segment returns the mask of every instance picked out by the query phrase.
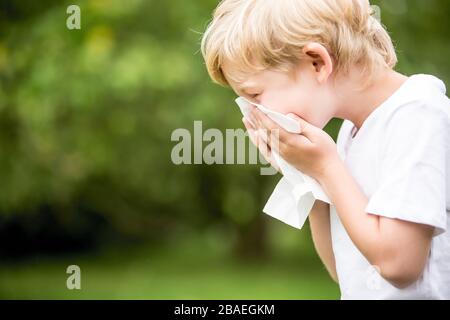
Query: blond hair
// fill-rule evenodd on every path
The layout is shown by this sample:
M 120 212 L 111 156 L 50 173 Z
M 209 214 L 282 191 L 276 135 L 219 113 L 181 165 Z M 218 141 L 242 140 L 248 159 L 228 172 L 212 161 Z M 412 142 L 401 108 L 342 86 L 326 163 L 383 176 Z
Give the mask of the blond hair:
M 313 41 L 319 43 L 327 49 L 333 60 L 335 72 L 347 72 L 352 64 L 360 64 L 369 76 L 379 67 L 393 68 L 397 62 L 395 50 L 390 37 L 386 30 L 373 15 L 373 10 L 368 0 L 222 0 L 214 11 L 213 18 L 202 37 L 201 48 L 208 72 L 214 82 L 225 86 L 229 85 L 228 79 L 238 81 L 247 74 L 269 69 L 288 71 L 303 57 L 302 48 Z M 236 72 L 224 72 L 224 63 L 229 63 Z

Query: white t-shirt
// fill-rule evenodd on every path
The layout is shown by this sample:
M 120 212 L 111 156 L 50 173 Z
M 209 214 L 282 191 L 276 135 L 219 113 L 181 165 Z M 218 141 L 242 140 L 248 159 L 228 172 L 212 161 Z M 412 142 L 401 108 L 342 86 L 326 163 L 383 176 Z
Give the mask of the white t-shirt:
M 431 252 L 422 276 L 418 281 L 404 289 L 398 289 L 381 277 L 376 268 L 372 266 L 351 241 L 340 220 L 334 207 L 330 205 L 330 215 L 332 242 L 342 299 L 450 299 L 450 111 L 450 101 L 445 95 L 446 89 L 444 83 L 436 77 L 428 75 L 414 75 L 409 78 L 395 93 L 370 114 L 354 137 L 355 127 L 352 122 L 344 120 L 338 136 L 337 145 L 339 154 L 369 200 L 365 213 L 430 225 L 435 227 L 431 247 Z

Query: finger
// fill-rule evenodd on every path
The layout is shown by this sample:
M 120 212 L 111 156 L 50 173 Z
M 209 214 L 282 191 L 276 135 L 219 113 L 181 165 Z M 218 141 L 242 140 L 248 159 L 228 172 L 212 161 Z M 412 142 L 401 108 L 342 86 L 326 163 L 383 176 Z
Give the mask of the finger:
M 268 130 L 279 128 L 280 127 L 265 114 L 257 108 L 255 108 L 257 107 L 253 108 L 250 114 L 253 116 L 257 124 L 257 126 Z
M 259 139 L 258 146 L 258 148 L 261 153 L 266 161 L 271 164 L 271 166 L 275 168 L 278 171 L 280 171 L 280 169 L 273 157 L 272 151 L 270 147 L 265 143 L 263 139 Z
M 268 138 L 267 131 L 264 129 L 257 129 L 257 133 L 259 138 L 265 143 L 268 144 Z
M 254 130 L 252 134 L 253 134 L 255 142 L 255 144 L 260 151 L 264 156 L 269 155 L 268 150 L 270 150 L 270 148 L 267 144 L 265 134 L 264 136 L 263 130 Z
M 249 137 L 252 143 L 257 147 L 258 145 L 257 136 L 255 130 L 251 129 L 248 129 L 248 131 Z
M 273 157 L 271 148 L 266 143 L 264 139 L 258 134 L 258 130 L 248 130 L 250 139 L 252 142 L 257 148 L 267 162 L 278 171 L 280 171 L 280 169 L 278 165 Z
M 321 130 L 320 129 L 314 126 L 300 117 L 293 113 L 290 113 L 286 116 L 288 116 L 299 122 L 301 132 L 300 134 L 306 137 L 309 141 L 313 141 L 314 139 L 314 135 L 317 131 L 317 129 Z
M 256 134 L 255 129 L 251 123 L 244 117 L 242 120 L 246 128 L 251 142 L 257 147 L 258 145 L 257 136 L 257 132 Z
M 252 110 L 258 109 L 255 106 L 251 105 L 250 108 L 250 112 L 246 115 L 247 119 L 248 122 L 252 123 L 253 127 L 255 127 L 255 130 L 258 125 L 258 123 L 257 119 L 254 115 L 253 113 L 254 111 Z
M 259 129 L 257 130 L 258 134 L 258 137 L 262 140 L 263 140 L 265 144 L 267 144 L 270 149 L 279 152 L 279 145 L 280 145 L 278 133 L 278 129 L 273 130 L 269 132 L 265 129 Z
M 244 125 L 247 129 L 247 130 L 251 129 L 253 130 L 255 129 L 252 123 L 249 121 L 244 117 L 243 116 L 242 120 L 244 124 Z
M 255 108 L 252 112 L 252 114 L 255 118 L 258 124 L 258 128 L 261 128 L 266 129 L 267 132 L 269 137 L 273 135 L 278 138 L 279 142 L 284 142 L 289 139 L 289 138 L 292 134 L 288 132 L 281 127 L 269 117 L 261 111 L 259 109 Z M 271 146 L 270 139 L 267 140 Z
M 301 119 L 299 116 L 294 113 L 288 113 L 287 116 L 293 119 L 299 121 L 297 120 Z

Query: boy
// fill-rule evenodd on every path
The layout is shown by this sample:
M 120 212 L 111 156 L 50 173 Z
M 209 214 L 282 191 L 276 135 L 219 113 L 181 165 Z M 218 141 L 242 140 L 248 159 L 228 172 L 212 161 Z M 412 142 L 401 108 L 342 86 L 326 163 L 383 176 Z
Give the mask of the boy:
M 213 19 L 202 39 L 202 51 L 209 74 L 216 83 L 230 86 L 239 95 L 297 119 L 302 129 L 302 134 L 288 133 L 254 107 L 250 121 L 243 120 L 252 140 L 270 162 L 272 146 L 283 158 L 304 173 L 316 179 L 330 198 L 332 206 L 317 200 L 309 216 L 315 248 L 333 279 L 339 283 L 342 299 L 450 299 L 450 235 L 448 231 L 450 204 L 450 103 L 445 94 L 445 86 L 438 78 L 426 75 L 403 76 L 393 70 L 397 60 L 391 39 L 379 21 L 373 17 L 368 0 L 223 0 L 216 9 Z M 322 129 L 332 117 L 344 119 L 336 144 Z M 279 142 L 274 144 L 264 130 L 278 130 Z

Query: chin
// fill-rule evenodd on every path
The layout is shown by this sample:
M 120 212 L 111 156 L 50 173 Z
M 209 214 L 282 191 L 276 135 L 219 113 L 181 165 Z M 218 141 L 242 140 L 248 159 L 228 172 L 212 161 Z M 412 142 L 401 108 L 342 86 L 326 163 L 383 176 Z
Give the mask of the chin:
M 310 120 L 303 118 L 303 119 L 312 125 L 318 128 L 322 129 L 326 126 L 327 122 L 315 120 Z
M 311 123 L 315 126 L 321 129 L 324 129 L 325 127 L 333 118 L 329 118 L 321 121 L 315 121 L 318 123 L 315 123 L 317 124 Z

